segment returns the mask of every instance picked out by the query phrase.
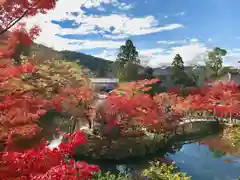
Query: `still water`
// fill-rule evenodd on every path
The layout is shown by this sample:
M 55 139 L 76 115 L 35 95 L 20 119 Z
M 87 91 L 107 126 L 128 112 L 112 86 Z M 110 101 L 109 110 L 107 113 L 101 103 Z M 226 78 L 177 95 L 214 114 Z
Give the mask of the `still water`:
M 174 145 L 167 149 L 169 150 L 159 152 L 154 155 L 143 157 L 138 159 L 134 159 L 121 162 L 114 162 L 112 161 L 108 162 L 104 161 L 102 162 L 90 160 L 87 160 L 88 163 L 92 163 L 97 164 L 101 166 L 102 170 L 106 171 L 110 171 L 114 173 L 122 172 L 127 173 L 134 173 L 139 174 L 143 169 L 148 167 L 149 163 L 147 162 L 157 159 L 166 162 L 166 163 L 175 162 L 177 166 L 181 171 L 185 172 L 195 180 L 237 180 L 240 175 L 240 147 L 236 147 L 232 146 L 229 142 L 225 141 L 221 138 L 221 133 L 219 133 L 214 135 L 201 137 L 199 138 L 192 137 L 185 139 L 181 139 L 174 143 Z M 50 146 L 55 146 L 61 142 L 61 139 L 55 139 L 55 137 Z M 52 126 L 47 125 L 48 128 Z M 51 133 L 45 133 L 50 135 Z
M 180 151 L 173 154 L 168 154 L 168 158 L 174 160 L 179 168 L 183 171 L 188 173 L 188 175 L 192 176 L 192 180 L 237 180 L 240 175 L 240 157 L 232 155 L 224 154 L 224 153 L 220 156 L 216 156 L 215 152 L 212 152 L 207 145 L 201 145 L 198 143 L 194 143 L 192 144 L 187 144 L 182 147 Z M 216 152 L 221 153 L 218 149 Z
M 188 175 L 192 177 L 193 180 L 237 180 L 240 175 L 240 156 L 236 155 L 238 153 L 232 149 L 235 148 L 230 146 L 223 141 L 219 138 L 219 135 L 217 135 L 209 138 L 203 139 L 193 143 L 180 142 L 175 145 L 175 150 L 171 152 L 160 152 L 152 157 L 147 157 L 136 160 L 131 160 L 124 162 L 104 162 L 98 163 L 103 169 L 107 171 L 127 173 L 139 172 L 144 168 L 148 167 L 148 161 L 156 159 L 164 159 L 165 162 L 170 162 L 174 161 L 179 169 L 184 172 L 187 172 Z

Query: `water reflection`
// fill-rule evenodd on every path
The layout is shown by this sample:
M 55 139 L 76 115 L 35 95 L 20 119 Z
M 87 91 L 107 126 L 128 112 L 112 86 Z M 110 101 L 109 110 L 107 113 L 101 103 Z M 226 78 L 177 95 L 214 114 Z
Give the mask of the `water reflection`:
M 228 153 L 207 145 L 205 141 L 209 141 L 213 142 L 215 140 L 221 143 L 219 136 L 215 136 L 204 140 L 204 144 L 200 141 L 195 143 L 185 144 L 185 142 L 180 142 L 174 145 L 171 150 L 167 154 L 161 153 L 159 155 L 152 157 L 146 157 L 139 160 L 129 160 L 126 162 L 114 163 L 102 162 L 100 163 L 98 162 L 105 171 L 119 172 L 126 173 L 141 172 L 141 170 L 148 167 L 148 161 L 157 159 L 162 161 L 166 163 L 175 162 L 178 168 L 182 171 L 187 172 L 191 176 L 193 180 L 237 180 L 240 175 L 240 156 L 235 156 Z
M 55 136 L 53 139 L 53 141 L 52 139 L 48 145 L 49 148 L 52 149 L 57 148 L 62 141 L 63 137 L 64 136 Z
M 169 154 L 168 157 L 174 160 L 179 168 L 183 171 L 187 172 L 190 176 L 192 176 L 194 180 L 213 180 L 218 179 L 222 180 L 237 179 L 240 175 L 239 169 L 240 167 L 240 157 L 238 156 L 225 155 L 222 153 L 219 155 L 209 150 L 208 146 L 199 144 L 196 143 L 192 144 L 184 145 L 184 149 L 174 154 Z M 230 163 L 225 161 L 226 159 L 231 160 L 231 163 Z M 221 152 L 220 150 L 218 153 Z

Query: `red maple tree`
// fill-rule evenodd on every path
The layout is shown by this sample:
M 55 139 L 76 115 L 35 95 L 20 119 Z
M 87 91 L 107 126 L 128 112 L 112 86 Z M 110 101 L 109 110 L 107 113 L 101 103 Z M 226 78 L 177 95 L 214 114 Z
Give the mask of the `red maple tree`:
M 0 65 L 0 108 L 1 112 L 0 117 L 0 121 L 1 143 L 5 143 L 5 150 L 0 153 L 0 176 L 2 180 L 50 180 L 67 179 L 71 180 L 80 179 L 90 179 L 100 168 L 94 165 L 89 165 L 84 162 L 77 162 L 73 160 L 72 153 L 72 149 L 76 146 L 86 143 L 86 138 L 82 132 L 77 132 L 64 136 L 65 141 L 60 144 L 58 148 L 50 149 L 44 140 L 39 147 L 18 151 L 11 148 L 15 139 L 21 138 L 32 137 L 38 132 L 39 128 L 36 123 L 48 110 L 52 109 L 61 110 L 61 103 L 65 98 L 59 95 L 53 99 L 44 99 L 39 93 L 21 86 L 21 84 L 14 84 L 14 82 L 19 82 L 23 74 L 31 75 L 37 71 L 37 67 L 30 62 L 23 65 L 12 65 L 12 59 L 16 52 L 16 46 L 19 44 L 30 46 L 35 37 L 39 34 L 40 29 L 35 26 L 26 32 L 24 23 L 17 23 L 24 17 L 34 16 L 39 13 L 45 13 L 50 9 L 55 8 L 55 0 L 6 0 L 0 1 L 1 5 L 0 14 L 0 35 L 2 35 L 0 51 L 0 56 L 1 60 Z M 78 98 L 84 94 L 89 93 L 78 93 Z M 70 161 L 65 157 L 70 155 Z

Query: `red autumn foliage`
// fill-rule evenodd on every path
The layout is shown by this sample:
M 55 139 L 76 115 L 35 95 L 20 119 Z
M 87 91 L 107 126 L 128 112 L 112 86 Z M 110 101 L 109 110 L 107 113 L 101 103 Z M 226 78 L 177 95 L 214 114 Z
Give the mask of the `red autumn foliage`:
M 125 134 L 129 134 L 129 128 L 139 126 L 144 127 L 150 130 L 158 131 L 162 131 L 168 127 L 175 125 L 179 122 L 181 115 L 175 111 L 167 112 L 165 108 L 166 104 L 162 103 L 163 101 L 160 102 L 156 100 L 156 98 L 149 95 L 144 92 L 150 90 L 149 84 L 150 85 L 159 81 L 159 79 L 154 79 L 150 80 L 145 80 L 134 82 L 127 83 L 123 85 L 119 88 L 114 91 L 108 96 L 106 100 L 105 111 L 105 121 L 110 122 L 113 120 L 118 120 L 124 128 L 128 130 L 121 131 Z
M 87 139 L 82 132 L 76 132 L 65 137 L 65 141 L 60 144 L 58 148 L 50 149 L 45 141 L 38 147 L 21 151 L 16 151 L 12 148 L 16 138 L 24 138 L 33 136 L 40 130 L 36 123 L 47 111 L 54 108 L 61 112 L 62 103 L 67 97 L 57 96 L 52 99 L 45 99 L 38 93 L 13 84 L 14 80 L 21 80 L 21 75 L 26 74 L 30 75 L 38 69 L 30 62 L 20 66 L 16 66 L 12 65 L 11 58 L 16 54 L 16 46 L 19 44 L 29 46 L 40 31 L 39 27 L 34 27 L 28 31 L 25 30 L 25 24 L 17 24 L 13 30 L 7 31 L 11 28 L 23 17 L 33 16 L 39 13 L 46 13 L 47 10 L 54 8 L 56 0 L 8 0 L 6 1 L 1 1 L 0 31 L 0 35 L 6 33 L 6 36 L 2 38 L 0 53 L 1 58 L 9 58 L 9 60 L 1 60 L 0 65 L 0 86 L 1 90 L 0 97 L 0 107 L 1 111 L 0 122 L 1 141 L 5 143 L 5 150 L 0 153 L 0 176 L 2 180 L 47 180 L 51 179 L 53 180 L 66 179 L 70 180 L 85 179 L 90 179 L 100 168 L 94 165 L 88 165 L 84 162 L 77 162 L 72 159 L 73 147 L 86 143 Z M 83 94 L 78 88 L 75 93 L 78 99 L 80 98 L 84 99 L 88 93 L 84 90 Z M 70 156 L 70 160 L 65 157 Z
M 66 136 L 67 142 L 62 142 L 58 148 L 51 149 L 47 147 L 47 144 L 44 140 L 39 147 L 28 150 L 25 150 L 21 152 L 17 152 L 11 151 L 0 153 L 0 162 L 1 160 L 0 169 L 0 176 L 2 180 L 45 180 L 54 179 L 52 180 L 64 179 L 73 180 L 91 178 L 99 169 L 99 167 L 94 165 L 88 165 L 84 162 L 77 162 L 73 160 L 68 161 L 66 158 L 66 155 L 72 155 L 72 149 L 76 146 L 86 143 L 86 138 L 82 132 L 77 132 L 70 135 Z
M 233 82 L 229 83 L 219 83 L 212 86 L 208 86 L 201 88 L 190 88 L 186 89 L 188 93 L 188 97 L 182 97 L 179 89 L 170 89 L 166 95 L 165 100 L 162 98 L 163 94 L 158 95 L 155 97 L 157 101 L 167 104 L 174 110 L 179 113 L 183 115 L 187 115 L 188 113 L 195 112 L 205 112 L 212 116 L 220 117 L 239 118 L 240 116 L 240 88 Z
M 30 138 L 36 134 L 39 130 L 39 128 L 36 123 L 40 118 L 43 115 L 50 109 L 55 108 L 60 111 L 61 109 L 61 103 L 65 98 L 60 96 L 53 99 L 47 100 L 43 99 L 35 93 L 31 91 L 26 91 L 22 89 L 11 88 L 6 82 L 14 77 L 19 78 L 22 73 L 33 73 L 37 68 L 29 63 L 22 66 L 14 66 L 10 64 L 10 62 L 5 61 L 1 64 L 2 72 L 0 82 L 1 90 L 2 92 L 0 96 L 1 101 L 0 105 L 1 113 L 1 140 L 6 142 L 6 147 L 4 152 L 0 153 L 0 176 L 2 180 L 21 179 L 31 180 L 36 179 L 67 179 L 88 178 L 92 176 L 94 172 L 98 171 L 99 166 L 89 165 L 83 162 L 76 162 L 73 160 L 68 161 L 64 159 L 67 154 L 72 155 L 72 149 L 77 146 L 86 142 L 86 138 L 83 133 L 80 132 L 69 135 L 67 143 L 62 142 L 59 146 L 59 149 L 54 149 L 52 150 L 48 148 L 46 142 L 45 142 L 40 146 L 36 148 L 19 152 L 11 151 L 11 144 L 14 143 L 15 138 L 24 138 L 28 137 Z M 88 93 L 78 93 L 79 98 L 85 99 Z
M 19 22 L 22 18 L 27 17 L 34 16 L 39 13 L 43 13 L 43 14 L 47 13 L 47 11 L 54 8 L 56 4 L 56 0 L 10 0 L 6 0 L 1 2 L 1 7 L 0 26 L 0 35 L 4 33 Z
M 0 153 L 0 177 L 4 180 L 54 180 L 65 179 L 69 180 L 86 179 L 91 179 L 94 173 L 99 170 L 99 166 L 88 165 L 84 162 L 75 162 L 72 157 L 74 147 L 88 142 L 82 131 L 65 136 L 66 140 L 60 144 L 58 148 L 52 149 L 48 148 L 45 140 L 39 147 L 21 151 L 13 151 L 9 148 L 14 138 L 33 137 L 39 130 L 36 121 L 49 110 L 54 108 L 58 111 L 62 110 L 64 102 L 77 104 L 78 105 L 87 101 L 91 98 L 91 90 L 84 88 L 66 88 L 62 90 L 62 93 L 52 99 L 44 99 L 38 94 L 32 91 L 27 91 L 21 88 L 9 86 L 9 81 L 13 78 L 19 78 L 23 73 L 32 74 L 38 69 L 30 62 L 21 66 L 13 66 L 10 61 L 0 61 L 0 86 L 1 90 L 0 99 L 0 107 L 1 113 L 0 120 L 1 140 L 7 142 L 5 151 Z M 174 127 L 185 114 L 189 111 L 206 111 L 218 116 L 226 116 L 239 117 L 240 108 L 239 103 L 240 98 L 239 87 L 233 84 L 220 84 L 214 87 L 209 87 L 201 89 L 190 89 L 190 95 L 185 98 L 180 97 L 179 90 L 170 90 L 170 93 L 157 95 L 153 98 L 143 92 L 150 90 L 147 85 L 160 81 L 157 79 L 127 83 L 119 90 L 123 92 L 120 94 L 115 90 L 107 99 L 107 103 L 105 108 L 106 120 L 109 124 L 112 127 L 120 123 L 128 127 L 134 125 L 139 125 L 154 129 L 161 130 L 166 127 Z M 45 13 L 50 9 L 55 7 L 56 0 L 8 0 L 4 1 L 0 1 L 1 8 L 0 25 L 0 34 L 7 33 L 8 40 L 4 39 L 5 46 L 1 46 L 0 52 L 0 56 L 6 58 L 12 58 L 16 52 L 16 45 L 21 44 L 29 46 L 39 33 L 40 29 L 36 26 L 26 32 L 25 28 L 25 24 L 18 24 L 11 32 L 6 32 L 15 25 L 18 21 L 24 17 L 33 16 L 39 13 Z M 70 155 L 70 160 L 65 157 Z M 225 114 L 221 114 L 222 110 Z

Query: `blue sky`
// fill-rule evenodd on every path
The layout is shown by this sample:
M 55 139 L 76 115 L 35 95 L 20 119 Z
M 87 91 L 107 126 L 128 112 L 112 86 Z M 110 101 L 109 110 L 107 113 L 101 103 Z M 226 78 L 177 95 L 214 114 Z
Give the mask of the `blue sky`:
M 228 50 L 228 55 L 225 59 L 224 64 L 239 67 L 238 60 L 240 60 L 240 26 L 239 15 L 240 0 L 87 0 L 59 0 L 55 9 L 45 15 L 39 15 L 31 19 L 27 19 L 29 27 L 36 23 L 43 29 L 36 41 L 57 50 L 67 50 L 78 51 L 111 60 L 115 60 L 119 48 L 128 37 L 133 41 L 139 52 L 140 57 L 144 63 L 148 62 L 152 66 L 156 67 L 165 64 L 170 64 L 176 53 L 179 53 L 187 64 L 195 64 L 201 62 L 206 51 L 216 46 L 224 48 Z

